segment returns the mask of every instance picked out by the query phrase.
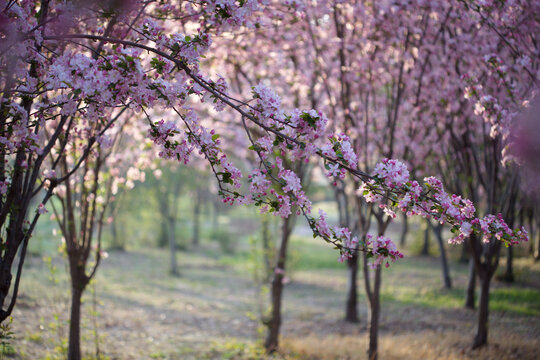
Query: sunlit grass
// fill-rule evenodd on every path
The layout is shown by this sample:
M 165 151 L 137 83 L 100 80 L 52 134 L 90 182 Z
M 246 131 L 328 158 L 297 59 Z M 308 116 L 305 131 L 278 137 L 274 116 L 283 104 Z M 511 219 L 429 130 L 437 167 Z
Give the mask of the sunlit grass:
M 421 331 L 396 335 L 382 334 L 379 340 L 379 358 L 394 360 L 415 360 L 419 359 L 442 360 L 467 359 L 476 360 L 510 359 L 535 360 L 538 353 L 536 349 L 537 344 L 525 341 L 514 334 L 501 333 L 491 334 L 490 339 L 491 345 L 474 351 L 470 349 L 470 337 L 467 333 L 456 331 L 446 331 L 442 333 L 427 331 Z M 287 337 L 282 340 L 282 351 L 286 357 L 289 353 L 301 359 L 318 360 L 347 360 L 366 359 L 367 339 L 367 334 L 337 336 L 333 335 L 323 337 L 312 335 L 301 337 Z
M 538 328 L 531 325 L 540 315 L 540 291 L 526 284 L 537 282 L 540 266 L 527 259 L 516 259 L 516 272 L 521 285 L 507 285 L 494 280 L 491 291 L 490 348 L 474 353 L 469 350 L 476 313 L 463 310 L 464 287 L 467 279 L 467 265 L 450 262 L 455 289 L 442 289 L 440 262 L 436 257 L 408 256 L 383 271 L 381 339 L 381 359 L 485 359 L 506 358 L 515 352 L 521 360 L 530 358 L 536 349 L 530 344 Z M 126 252 L 111 252 L 98 271 L 97 284 L 99 299 L 109 304 L 116 304 L 115 312 L 128 308 L 122 316 L 130 322 L 133 311 L 154 311 L 184 314 L 197 311 L 204 319 L 225 318 L 233 313 L 236 318 L 244 317 L 247 312 L 256 312 L 256 289 L 254 275 L 254 259 L 260 260 L 260 234 L 232 237 L 238 243 L 233 253 L 224 255 L 218 244 L 210 239 L 204 239 L 200 246 L 176 253 L 181 277 L 168 277 L 169 252 L 165 249 L 138 247 Z M 273 359 L 363 359 L 365 355 L 367 307 L 363 286 L 363 275 L 360 266 L 358 283 L 361 323 L 352 327 L 353 334 L 340 328 L 347 279 L 346 265 L 337 262 L 337 252 L 321 240 L 310 237 L 302 230 L 291 237 L 287 274 L 292 281 L 284 289 L 284 330 L 281 349 Z M 140 358 L 203 359 L 266 359 L 254 330 L 252 337 L 224 338 L 213 337 L 186 339 L 165 348 L 156 344 L 138 351 Z M 53 262 L 57 267 L 57 284 L 48 280 L 49 271 L 40 257 L 30 257 L 21 286 L 21 309 L 41 309 L 54 304 L 65 304 L 53 311 L 63 312 L 59 323 L 67 324 L 69 285 L 64 259 L 56 254 Z M 44 311 L 44 330 L 30 329 L 23 338 L 32 346 L 50 347 L 51 354 L 57 341 L 49 330 L 51 311 Z M 292 324 L 303 329 L 313 329 L 313 334 L 304 332 L 300 334 L 290 328 Z M 55 255 L 54 241 L 50 239 L 43 246 Z M 115 315 L 112 310 L 104 309 L 101 321 Z M 182 332 L 182 324 L 174 323 L 171 332 Z M 87 292 L 85 308 L 91 301 Z M 228 327 L 224 326 L 224 334 L 228 336 Z M 277 242 L 279 238 L 275 232 L 273 240 Z M 110 334 L 116 330 L 103 329 Z M 460 325 L 463 331 L 455 330 Z

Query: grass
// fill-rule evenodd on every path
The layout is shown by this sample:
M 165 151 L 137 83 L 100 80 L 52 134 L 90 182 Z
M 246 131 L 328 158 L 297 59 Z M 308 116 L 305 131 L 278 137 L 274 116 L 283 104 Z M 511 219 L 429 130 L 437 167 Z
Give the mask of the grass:
M 83 312 L 83 350 L 88 357 L 93 353 L 93 316 L 97 316 L 101 346 L 104 358 L 130 359 L 265 359 L 261 346 L 258 319 L 269 294 L 261 296 L 254 280 L 254 270 L 262 267 L 253 261 L 260 258 L 260 245 L 257 232 L 250 235 L 238 234 L 244 222 L 231 223 L 230 238 L 237 242 L 233 253 L 224 255 L 216 242 L 203 242 L 199 248 L 177 253 L 181 277 L 168 277 L 168 254 L 166 250 L 143 247 L 125 252 L 112 252 L 99 269 L 96 286 L 99 303 L 97 313 L 92 315 L 90 290 L 85 293 Z M 513 286 L 493 281 L 490 302 L 490 347 L 478 352 L 470 352 L 469 347 L 475 324 L 475 314 L 462 308 L 468 266 L 451 261 L 451 269 L 455 290 L 442 290 L 439 260 L 432 257 L 409 256 L 383 271 L 381 334 L 381 359 L 485 359 L 510 357 L 515 352 L 521 360 L 540 358 L 536 344 L 540 338 L 540 292 L 539 288 L 540 266 L 526 259 L 515 259 L 519 283 Z M 301 229 L 291 237 L 287 274 L 293 281 L 284 287 L 282 347 L 271 359 L 362 359 L 365 355 L 367 307 L 364 297 L 362 271 L 359 272 L 359 307 L 361 322 L 353 325 L 342 322 L 345 294 L 347 287 L 346 266 L 337 262 L 337 252 L 319 239 L 313 239 Z M 69 302 L 69 283 L 64 259 L 56 255 L 49 262 L 33 255 L 26 264 L 18 303 L 14 315 L 14 328 L 16 335 L 12 345 L 19 359 L 61 359 L 66 343 Z M 43 229 L 41 251 L 51 254 L 55 251 L 54 242 L 46 238 Z

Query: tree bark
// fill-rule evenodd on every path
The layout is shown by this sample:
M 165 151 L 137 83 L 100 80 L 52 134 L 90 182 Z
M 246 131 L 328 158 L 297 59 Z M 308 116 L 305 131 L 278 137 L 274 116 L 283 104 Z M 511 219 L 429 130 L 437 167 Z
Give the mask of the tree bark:
M 533 256 L 535 261 L 539 261 L 540 260 L 540 231 L 537 232 L 539 233 L 536 237 L 534 244 L 534 252 Z
M 163 248 L 165 248 L 169 243 L 170 236 L 169 233 L 169 224 L 167 219 L 168 215 L 168 208 L 165 203 L 164 205 L 162 202 L 161 207 L 161 212 L 160 221 L 161 223 L 159 236 L 158 241 L 158 247 Z
M 468 263 L 470 256 L 468 251 L 467 246 L 461 246 L 461 250 L 460 257 L 458 261 L 459 263 L 464 264 Z
M 264 345 L 267 353 L 272 353 L 277 350 L 279 343 L 279 333 L 281 322 L 281 310 L 283 286 L 283 280 L 285 272 L 287 248 L 291 232 L 292 232 L 292 215 L 282 221 L 282 234 L 280 247 L 273 278 L 271 290 L 271 314 L 270 318 L 267 322 L 268 330 L 267 337 Z
M 505 273 L 503 276 L 503 280 L 506 282 L 514 282 L 515 279 L 513 271 L 513 247 L 509 247 L 505 250 L 507 250 L 506 255 L 506 268 Z
M 479 306 L 478 323 L 477 332 L 475 336 L 472 349 L 478 348 L 487 344 L 488 336 L 488 327 L 489 305 L 489 293 L 490 283 L 491 277 L 486 273 L 481 280 L 481 288 Z
M 369 360 L 377 360 L 378 356 L 378 333 L 379 329 L 380 309 L 380 290 L 382 273 L 381 272 L 381 267 L 379 266 L 375 271 L 375 275 L 373 291 L 371 295 L 371 301 L 369 301 L 370 308 L 369 319 L 369 344 L 367 353 Z
M 82 288 L 80 284 L 73 284 L 72 287 L 71 312 L 70 316 L 69 337 L 68 353 L 67 360 L 81 360 L 80 341 L 80 320 L 81 316 L 80 312 L 81 308 L 81 300 L 84 288 Z
M 532 213 L 534 214 L 529 217 L 529 226 L 531 230 L 530 237 L 531 235 L 531 242 L 534 243 L 533 253 L 533 257 L 535 261 L 536 261 L 540 260 L 540 227 L 538 226 L 539 222 L 535 222 L 536 214 L 536 210 Z
M 357 306 L 357 284 L 358 262 L 358 251 L 355 251 L 351 258 L 347 259 L 348 275 L 348 287 L 345 308 L 345 321 L 355 323 L 359 321 Z M 339 226 L 344 227 L 350 227 L 351 223 L 350 218 L 348 198 L 345 189 L 345 184 L 341 181 L 339 181 L 335 189 L 335 197 L 338 208 L 339 220 Z
M 420 254 L 425 256 L 429 255 L 429 225 L 426 221 L 426 227 L 424 233 L 424 237 L 423 246 Z M 430 220 L 425 220 L 428 221 Z
M 348 288 L 346 306 L 346 311 L 345 320 L 349 322 L 355 323 L 359 321 L 358 313 L 357 308 L 357 284 L 358 262 L 358 252 L 355 252 L 350 259 L 347 260 L 349 274 L 348 279 Z
M 446 250 L 444 246 L 444 242 L 442 236 L 442 230 L 443 226 L 439 222 L 436 226 L 431 225 L 435 234 L 439 246 L 440 254 L 442 269 L 442 276 L 443 280 L 444 288 L 448 289 L 452 289 L 452 283 L 446 254 Z
M 271 253 L 272 251 L 270 235 L 270 225 L 269 216 L 263 213 L 261 223 L 261 230 L 263 257 L 264 264 L 265 268 L 265 282 L 268 282 L 271 278 L 272 275 L 271 270 L 272 269 L 271 265 L 272 257 Z
M 408 218 L 406 214 L 403 214 L 402 221 L 403 226 L 402 229 L 400 240 L 400 246 L 403 247 L 405 246 L 407 234 L 408 234 Z
M 465 296 L 465 307 L 469 309 L 475 309 L 475 302 L 476 274 L 476 270 L 474 260 L 472 256 L 469 259 L 469 266 L 468 281 Z

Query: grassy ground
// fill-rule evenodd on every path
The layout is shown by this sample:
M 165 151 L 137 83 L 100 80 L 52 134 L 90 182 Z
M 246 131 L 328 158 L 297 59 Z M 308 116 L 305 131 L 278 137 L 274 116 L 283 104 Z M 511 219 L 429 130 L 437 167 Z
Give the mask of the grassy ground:
M 267 293 L 256 284 L 255 278 L 261 276 L 262 265 L 253 263 L 253 243 L 243 237 L 235 253 L 223 256 L 215 243 L 204 243 L 197 249 L 178 254 L 181 277 L 168 276 L 168 253 L 162 250 L 144 249 L 111 253 L 99 269 L 96 282 L 85 293 L 83 313 L 83 350 L 88 359 L 95 358 L 97 346 L 102 359 L 265 359 L 260 346 L 262 330 L 257 319 L 266 306 Z M 454 290 L 443 290 L 438 258 L 409 256 L 383 271 L 383 312 L 381 321 L 380 350 L 382 359 L 540 359 L 540 266 L 526 260 L 516 261 L 517 286 L 495 282 L 492 286 L 489 347 L 472 352 L 469 348 L 474 331 L 476 312 L 463 309 L 463 290 L 466 279 L 466 265 L 451 262 Z M 367 308 L 363 295 L 363 282 L 360 278 L 360 324 L 349 324 L 342 321 L 346 286 L 346 268 L 336 261 L 337 254 L 318 240 L 295 234 L 291 247 L 290 258 L 291 270 L 287 275 L 291 281 L 285 287 L 282 349 L 275 359 L 363 359 L 367 342 L 366 328 Z M 39 256 L 32 256 L 27 263 L 12 327 L 15 334 L 11 342 L 11 357 L 19 359 L 63 359 L 65 354 L 69 306 L 69 289 L 64 260 L 57 256 L 46 262 Z

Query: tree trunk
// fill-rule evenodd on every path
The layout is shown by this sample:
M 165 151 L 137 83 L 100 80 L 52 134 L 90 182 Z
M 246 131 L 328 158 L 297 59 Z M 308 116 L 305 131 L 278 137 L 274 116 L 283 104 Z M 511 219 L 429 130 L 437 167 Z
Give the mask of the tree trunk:
M 109 214 L 112 218 L 112 222 L 110 224 L 111 238 L 112 236 L 111 246 L 112 250 L 125 251 L 125 242 L 122 237 L 122 241 L 118 236 L 118 230 L 117 223 L 118 219 L 116 215 L 118 208 L 118 204 L 114 201 L 110 203 Z
M 529 222 L 530 234 L 531 242 L 533 246 L 533 257 L 535 261 L 536 261 L 540 260 L 540 225 L 539 227 L 540 222 L 535 222 L 535 220 L 537 212 L 535 210 L 529 218 Z
M 123 244 L 119 244 L 118 237 L 117 229 L 116 224 L 116 220 L 113 220 L 111 224 L 111 230 L 112 244 L 112 248 L 115 250 L 125 250 Z
M 271 240 L 270 237 L 270 225 L 269 216 L 263 213 L 261 223 L 261 229 L 262 235 L 261 233 L 262 241 L 263 258 L 265 269 L 265 282 L 268 282 L 271 278 L 272 274 L 271 273 L 271 262 L 272 257 L 271 255 L 272 249 L 270 245 Z
M 219 217 L 220 210 L 219 206 L 220 206 L 219 200 L 215 199 L 217 198 L 215 196 L 212 202 L 213 203 L 212 220 L 212 230 L 213 232 L 217 231 L 218 227 Z
M 426 222 L 426 227 L 424 233 L 424 237 L 423 246 L 420 254 L 425 256 L 429 255 L 429 231 L 430 231 L 428 222 L 427 224 Z M 425 220 L 428 221 L 430 220 Z
M 406 214 L 403 214 L 402 221 L 403 226 L 402 229 L 400 240 L 400 246 L 403 247 L 405 246 L 406 239 L 408 231 L 408 218 Z
M 370 302 L 369 327 L 369 345 L 367 353 L 369 360 L 377 360 L 378 354 L 378 332 L 379 328 L 380 308 L 380 294 L 381 278 L 382 274 L 380 265 L 375 271 L 375 275 L 374 286 L 372 294 L 372 298 Z
M 460 259 L 457 261 L 462 264 L 468 263 L 470 257 L 469 254 L 467 247 L 465 244 L 461 247 Z
M 507 250 L 506 257 L 506 269 L 502 279 L 507 282 L 514 282 L 513 263 L 513 247 L 509 247 L 505 250 Z
M 357 309 L 357 284 L 358 262 L 358 253 L 357 250 L 347 262 L 349 275 L 348 278 L 348 288 L 346 306 L 346 312 L 345 319 L 346 321 L 355 323 L 359 321 Z
M 193 237 L 192 242 L 194 246 L 198 246 L 199 244 L 200 228 L 200 222 L 201 202 L 202 198 L 199 189 L 197 189 L 197 198 L 194 206 L 193 231 Z
M 159 236 L 158 241 L 158 247 L 163 248 L 165 248 L 169 243 L 170 236 L 169 233 L 169 224 L 167 219 L 168 215 L 168 208 L 162 206 L 162 210 L 160 218 L 161 223 Z
M 437 239 L 440 251 L 440 255 L 442 268 L 442 273 L 444 288 L 448 289 L 452 289 L 452 283 L 447 259 L 446 252 L 442 235 L 442 230 L 443 226 L 439 223 L 437 225 L 433 226 L 433 230 Z
M 491 277 L 486 273 L 481 280 L 481 289 L 479 305 L 479 312 L 478 317 L 477 332 L 475 336 L 472 349 L 478 348 L 487 344 L 488 336 L 488 326 L 489 304 L 489 293 L 490 283 Z
M 476 270 L 474 260 L 472 256 L 470 256 L 469 261 L 469 267 L 468 280 L 465 297 L 465 307 L 469 309 L 475 309 L 475 299 L 476 277 Z
M 348 274 L 348 287 L 345 308 L 345 321 L 355 323 L 359 321 L 357 309 L 357 284 L 358 262 L 358 251 L 355 251 L 351 258 L 347 260 Z M 350 217 L 348 199 L 345 189 L 345 184 L 339 180 L 338 185 L 335 189 L 335 197 L 338 208 L 339 220 L 339 227 L 350 227 Z
M 179 275 L 177 266 L 176 255 L 176 248 L 175 225 L 175 220 L 172 216 L 169 219 L 169 227 L 168 231 L 169 239 L 170 263 L 170 274 L 174 276 L 178 276 Z
M 267 323 L 268 329 L 267 337 L 264 345 L 267 353 L 272 353 L 277 350 L 279 342 L 279 333 L 281 322 L 281 310 L 283 286 L 283 279 L 285 272 L 287 248 L 288 243 L 292 229 L 291 222 L 292 214 L 289 218 L 283 219 L 282 230 L 282 235 L 280 247 L 271 288 L 271 316 Z
M 71 312 L 70 316 L 69 337 L 68 353 L 67 360 L 81 360 L 80 341 L 80 320 L 81 316 L 80 312 L 81 308 L 81 300 L 83 292 L 83 289 L 80 284 L 75 284 L 77 285 L 72 285 L 72 289 Z

